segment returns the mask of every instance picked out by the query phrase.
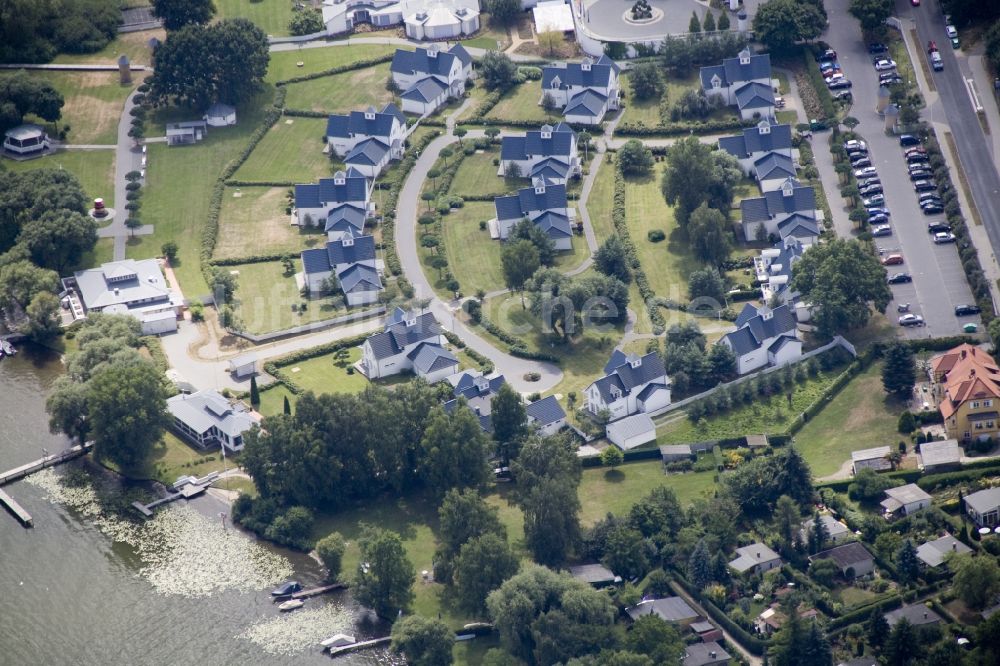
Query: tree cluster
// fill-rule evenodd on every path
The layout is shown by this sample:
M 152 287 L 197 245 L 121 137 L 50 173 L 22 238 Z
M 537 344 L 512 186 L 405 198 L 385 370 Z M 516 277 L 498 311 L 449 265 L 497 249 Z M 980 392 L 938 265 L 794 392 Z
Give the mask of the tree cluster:
M 806 627 L 798 614 L 798 599 L 792 594 L 790 601 L 785 604 L 784 610 L 788 618 L 785 624 L 774 636 L 770 650 L 771 663 L 777 666 L 829 666 L 832 662 L 832 652 L 830 644 L 819 624 L 813 619 Z
M 378 616 L 387 619 L 396 617 L 398 612 L 407 609 L 413 600 L 412 584 L 416 578 L 416 571 L 408 558 L 400 536 L 394 532 L 369 525 L 364 525 L 358 542 L 360 553 L 359 562 L 352 588 L 355 599 L 361 604 L 374 610 Z
M 693 66 L 718 64 L 723 59 L 733 57 L 746 46 L 746 39 L 736 32 L 727 34 L 713 36 L 695 35 L 672 37 L 667 37 L 657 52 L 662 57 L 665 68 L 674 75 L 685 76 Z M 728 14 L 724 11 L 721 16 L 728 22 Z M 719 30 L 724 29 L 719 25 Z
M 267 35 L 258 27 L 247 19 L 226 19 L 210 25 L 192 23 L 168 34 L 166 39 L 154 52 L 154 73 L 149 80 L 149 101 L 159 105 L 174 103 L 201 109 L 217 101 L 238 105 L 249 100 L 260 90 L 268 68 L 269 56 Z
M 516 83 L 517 75 L 517 68 L 508 55 L 495 51 L 488 51 L 479 61 L 478 70 L 483 79 L 484 85 L 487 90 L 505 91 Z
M 25 70 L 18 70 L 15 74 L 0 77 L 0 133 L 21 124 L 25 115 L 33 114 L 49 122 L 55 122 L 61 118 L 61 110 L 64 104 L 64 99 L 61 93 L 46 79 L 29 75 Z
M 217 11 L 212 0 L 151 0 L 154 15 L 162 20 L 164 28 L 168 31 L 175 31 L 192 24 L 207 24 Z
M 611 234 L 594 255 L 594 265 L 599 272 L 607 276 L 616 278 L 627 285 L 632 279 L 630 263 L 626 249 L 620 238 L 617 234 Z
M 877 33 L 883 31 L 885 27 L 885 21 L 891 16 L 894 9 L 894 0 L 850 0 L 849 11 L 860 23 L 862 30 L 867 33 Z
M 629 300 L 628 287 L 618 278 L 601 274 L 584 277 L 569 277 L 555 269 L 540 269 L 525 283 L 524 289 L 530 296 L 530 311 L 541 320 L 544 328 L 559 333 L 566 339 L 576 335 L 584 325 L 613 324 L 625 321 Z
M 654 162 L 652 153 L 642 142 L 637 139 L 630 139 L 619 149 L 617 157 L 619 166 L 623 174 L 628 175 L 641 175 L 648 174 L 652 169 Z
M 703 120 L 707 118 L 715 111 L 723 106 L 721 98 L 717 96 L 708 97 L 701 89 L 696 90 L 688 89 L 673 103 L 670 109 L 670 119 L 675 122 L 683 120 Z
M 770 52 L 786 52 L 799 42 L 815 39 L 825 30 L 827 22 L 822 0 L 769 0 L 758 8 L 753 21 L 754 38 L 765 45 Z
M 116 37 L 121 18 L 120 3 L 116 0 L 75 0 L 71 3 L 58 0 L 5 0 L 0 11 L 0 62 L 38 63 L 50 61 L 58 52 L 73 53 L 92 53 L 100 50 Z
M 659 66 L 655 63 L 643 63 L 630 70 L 629 75 L 633 96 L 639 100 L 659 99 L 665 89 L 665 84 Z
M 706 338 L 695 321 L 689 321 L 682 324 L 674 324 L 666 332 L 663 351 L 664 364 L 674 389 L 679 394 L 695 393 L 712 387 L 731 378 L 735 371 L 735 357 L 731 350 L 724 345 L 714 344 L 709 351 L 706 347 Z
M 722 151 L 713 151 L 712 147 L 702 143 L 695 137 L 686 137 L 673 145 L 667 153 L 666 164 L 661 184 L 661 190 L 668 204 L 677 206 L 676 216 L 680 225 L 686 229 L 693 212 L 702 204 L 725 214 L 731 208 L 735 187 L 742 179 L 742 172 L 736 159 Z
M 765 515 L 773 509 L 779 497 L 786 495 L 801 505 L 810 503 L 813 495 L 812 478 L 809 468 L 798 451 L 792 446 L 788 446 L 782 454 L 756 457 L 723 476 L 723 483 L 726 489 L 737 502 L 742 512 L 750 516 Z

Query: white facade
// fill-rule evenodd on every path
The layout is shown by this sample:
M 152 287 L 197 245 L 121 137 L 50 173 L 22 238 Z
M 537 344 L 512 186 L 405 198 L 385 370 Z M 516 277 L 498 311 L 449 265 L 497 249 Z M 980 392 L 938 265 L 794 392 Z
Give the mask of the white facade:
M 643 412 L 608 424 L 606 428 L 606 435 L 609 441 L 624 451 L 633 449 L 656 439 L 655 425 L 650 417 Z
M 423 8 L 405 17 L 404 24 L 407 37 L 416 40 L 445 40 L 473 34 L 480 29 L 480 17 L 478 8 L 466 7 L 452 8 L 439 4 Z
M 450 96 L 447 89 L 433 99 L 428 101 L 423 101 L 418 99 L 404 98 L 401 101 L 401 109 L 405 113 L 423 116 L 431 114 L 447 102 Z
M 610 415 L 609 422 L 635 414 L 655 412 L 669 405 L 671 401 L 669 381 L 661 359 L 653 352 L 644 356 L 628 355 L 616 350 L 605 368 L 605 375 L 588 386 L 584 394 L 586 409 L 595 416 L 607 411 Z

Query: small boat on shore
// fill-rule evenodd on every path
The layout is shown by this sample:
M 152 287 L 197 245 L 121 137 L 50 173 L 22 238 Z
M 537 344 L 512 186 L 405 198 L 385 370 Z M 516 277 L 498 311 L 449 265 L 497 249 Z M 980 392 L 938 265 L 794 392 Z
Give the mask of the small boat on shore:
M 356 639 L 354 636 L 341 633 L 338 633 L 322 641 L 321 646 L 325 649 L 344 647 L 356 643 Z
M 278 607 L 279 611 L 286 612 L 294 610 L 303 607 L 305 602 L 301 600 L 297 599 L 292 599 L 281 603 Z
M 287 581 L 271 592 L 272 597 L 278 598 L 291 596 L 293 593 L 301 591 L 302 587 L 300 583 L 296 581 Z
M 0 340 L 0 357 L 8 356 L 12 356 L 16 355 L 17 351 L 15 347 L 9 342 L 5 340 Z

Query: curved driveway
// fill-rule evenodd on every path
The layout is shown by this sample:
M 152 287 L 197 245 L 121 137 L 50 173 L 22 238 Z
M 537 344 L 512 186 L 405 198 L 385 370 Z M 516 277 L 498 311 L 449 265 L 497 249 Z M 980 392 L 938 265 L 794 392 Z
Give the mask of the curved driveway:
M 431 298 L 429 308 L 443 327 L 457 335 L 470 348 L 490 359 L 493 363 L 496 371 L 504 374 L 507 381 L 518 391 L 524 393 L 547 391 L 558 384 L 563 378 L 563 372 L 554 364 L 519 358 L 501 351 L 460 321 L 455 315 L 460 306 L 459 302 L 447 303 L 436 295 L 420 261 L 417 239 L 417 216 L 420 206 L 420 191 L 429 171 L 437 160 L 440 152 L 446 146 L 459 140 L 451 134 L 452 123 L 449 117 L 448 133 L 434 140 L 425 148 L 407 177 L 398 199 L 396 213 L 396 240 L 397 250 L 404 274 L 413 285 L 417 298 Z M 538 382 L 525 381 L 524 374 L 537 371 L 542 377 Z M 484 136 L 480 129 L 468 132 L 468 138 L 473 139 Z

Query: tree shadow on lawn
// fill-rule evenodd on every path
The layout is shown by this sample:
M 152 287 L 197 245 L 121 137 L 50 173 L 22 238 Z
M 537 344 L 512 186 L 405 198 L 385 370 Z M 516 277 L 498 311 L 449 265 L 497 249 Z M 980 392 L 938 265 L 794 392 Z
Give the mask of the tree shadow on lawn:
M 618 469 L 610 469 L 604 472 L 604 477 L 605 481 L 616 484 L 625 481 L 625 476 L 624 472 Z

